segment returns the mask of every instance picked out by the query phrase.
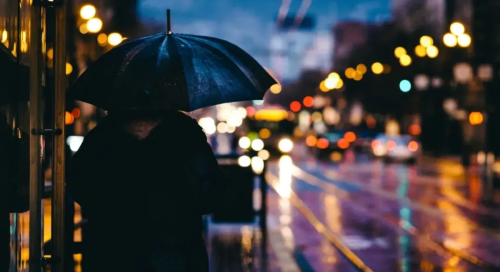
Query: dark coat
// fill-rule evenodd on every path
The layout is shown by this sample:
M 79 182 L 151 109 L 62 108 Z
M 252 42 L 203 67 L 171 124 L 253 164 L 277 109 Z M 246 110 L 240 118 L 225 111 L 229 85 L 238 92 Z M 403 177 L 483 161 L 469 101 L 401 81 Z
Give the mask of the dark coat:
M 28 211 L 29 206 L 29 136 L 25 133 L 21 134 L 21 140 L 13 136 L 13 131 L 10 125 L 5 122 L 1 115 L 0 118 L 0 272 L 8 271 L 10 262 L 10 224 L 9 213 L 19 212 L 19 213 Z
M 208 271 L 208 260 L 205 246 L 202 237 L 202 215 L 211 213 L 220 206 L 223 199 L 225 187 L 220 175 L 218 165 L 204 133 L 195 121 L 183 113 L 166 113 L 163 122 L 153 129 L 147 138 L 140 141 L 125 132 L 112 117 L 107 117 L 85 137 L 83 144 L 70 161 L 66 178 L 68 191 L 88 214 L 88 234 L 89 250 L 85 256 L 89 262 L 86 270 L 95 272 L 102 271 Z

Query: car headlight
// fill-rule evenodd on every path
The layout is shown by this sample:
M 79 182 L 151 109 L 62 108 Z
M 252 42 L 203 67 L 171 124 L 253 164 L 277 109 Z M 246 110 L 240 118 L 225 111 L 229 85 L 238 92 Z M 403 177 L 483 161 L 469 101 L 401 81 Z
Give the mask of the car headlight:
M 290 139 L 284 138 L 286 139 L 281 139 L 279 142 L 278 147 L 280 151 L 286 153 L 290 152 L 293 148 L 293 143 Z

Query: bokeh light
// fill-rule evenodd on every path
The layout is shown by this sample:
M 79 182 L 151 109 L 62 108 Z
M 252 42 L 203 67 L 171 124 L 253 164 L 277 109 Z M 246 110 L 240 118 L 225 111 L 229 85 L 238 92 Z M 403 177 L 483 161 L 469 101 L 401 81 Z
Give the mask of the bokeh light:
M 471 42 L 471 37 L 467 34 L 462 34 L 458 36 L 457 41 L 459 46 L 462 47 L 466 47 L 470 46 Z
M 119 44 L 123 41 L 123 38 L 121 34 L 115 32 L 110 34 L 109 33 L 108 39 L 108 43 L 113 46 L 115 46 Z
M 314 98 L 310 96 L 306 96 L 303 100 L 303 102 L 304 106 L 308 107 L 312 107 L 314 104 Z
M 102 33 L 98 35 L 97 40 L 100 46 L 101 45 L 106 45 L 107 43 L 108 38 L 106 34 L 104 33 Z
M 358 64 L 356 68 L 356 71 L 362 74 L 365 74 L 367 72 L 367 68 L 366 65 L 362 64 Z
M 420 39 L 420 44 L 425 47 L 429 47 L 429 46 L 433 45 L 434 41 L 433 40 L 430 36 L 422 36 Z
M 384 69 L 383 65 L 379 62 L 376 62 L 372 64 L 371 68 L 373 73 L 376 74 L 380 74 L 382 73 Z
M 92 5 L 88 4 L 83 6 L 82 7 L 80 10 L 80 15 L 82 19 L 87 20 L 92 19 L 96 14 L 96 8 Z
M 328 148 L 329 144 L 329 141 L 328 140 L 324 138 L 319 138 L 321 139 L 318 139 L 316 144 L 318 149 L 324 149 Z
M 354 142 L 356 139 L 356 134 L 354 132 L 350 131 L 348 133 L 347 131 L 344 135 L 344 139 L 348 141 L 349 142 Z
M 435 46 L 434 45 L 427 47 L 427 53 L 426 51 L 428 57 L 431 58 L 436 58 L 438 56 L 439 52 L 438 48 Z
M 264 149 L 262 151 L 261 149 L 258 153 L 258 156 L 262 159 L 264 160 L 268 160 L 270 157 L 270 155 L 269 151 L 268 151 Z
M 87 21 L 86 27 L 90 33 L 97 33 L 101 30 L 103 25 L 102 20 L 101 20 L 98 18 L 94 18 Z
M 425 47 L 421 45 L 417 45 L 415 48 L 415 55 L 419 57 L 425 57 L 427 53 L 426 49 Z
M 280 84 L 274 84 L 270 87 L 270 91 L 275 94 L 279 94 L 282 90 L 282 88 Z
M 316 136 L 312 135 L 310 135 L 306 137 L 306 145 L 310 147 L 312 147 L 316 146 L 317 140 Z
M 337 145 L 340 149 L 346 149 L 348 148 L 350 144 L 349 143 L 346 139 L 342 138 L 338 140 Z
M 450 25 L 450 32 L 455 35 L 458 36 L 465 33 L 465 28 L 463 24 L 458 22 L 455 22 Z
M 290 110 L 294 112 L 296 112 L 300 111 L 301 107 L 301 106 L 300 102 L 296 101 L 292 101 L 294 102 L 291 102 L 290 106 Z
M 263 139 L 268 139 L 271 135 L 271 131 L 269 129 L 265 128 L 261 129 L 259 132 L 259 136 Z
M 394 52 L 395 57 L 399 59 L 400 58 L 402 58 L 400 57 L 407 54 L 407 53 L 406 49 L 402 47 L 397 47 Z
M 247 137 L 243 137 L 239 139 L 239 144 L 240 148 L 244 149 L 248 149 L 249 148 L 251 144 L 251 140 Z
M 345 76 L 350 79 L 352 79 L 356 74 L 356 70 L 350 67 L 346 69 L 345 72 Z
M 406 80 L 402 80 L 399 85 L 401 91 L 404 92 L 409 92 L 411 89 L 411 85 L 410 81 Z
M 455 47 L 457 44 L 458 43 L 457 38 L 456 36 L 450 33 L 446 33 L 443 37 L 443 43 L 448 47 Z
M 400 59 L 400 64 L 403 66 L 407 66 L 411 65 L 412 61 L 412 58 L 408 55 L 403 55 Z
M 262 150 L 264 147 L 264 142 L 260 139 L 256 139 L 252 141 L 251 146 L 253 150 L 258 151 Z

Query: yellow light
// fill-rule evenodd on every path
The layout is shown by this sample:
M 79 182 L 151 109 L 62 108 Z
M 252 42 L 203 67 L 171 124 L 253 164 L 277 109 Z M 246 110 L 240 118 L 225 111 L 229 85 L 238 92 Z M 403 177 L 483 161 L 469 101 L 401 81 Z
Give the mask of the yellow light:
M 344 84 L 342 79 L 339 79 L 336 86 L 335 85 L 335 89 L 341 89 L 342 88 Z
M 356 75 L 356 71 L 352 68 L 350 67 L 345 70 L 345 75 L 346 77 L 351 79 Z
M 256 112 L 255 111 L 254 118 L 258 121 L 265 121 L 278 122 L 288 118 L 288 112 L 284 110 L 276 109 L 263 109 Z
M 330 73 L 328 76 L 328 78 L 339 79 L 340 79 L 340 77 L 338 73 L 334 72 Z
M 87 25 L 89 23 L 85 23 L 81 25 L 80 24 L 79 31 L 83 34 L 87 34 L 89 31 Z
M 471 37 L 467 34 L 462 34 L 460 35 L 459 35 L 457 40 L 460 47 L 466 47 L 470 46 L 471 42 Z
M 108 39 L 108 43 L 113 46 L 115 46 L 121 43 L 123 39 L 122 35 L 118 33 L 114 32 L 116 33 L 113 33 L 109 34 Z
M 407 66 L 411 65 L 412 61 L 411 57 L 407 55 L 403 55 L 400 59 L 400 64 L 403 66 Z
M 438 56 L 439 52 L 438 48 L 436 46 L 432 45 L 432 46 L 427 47 L 426 53 L 427 51 L 427 56 L 430 58 L 436 58 Z
M 335 88 L 335 86 L 336 86 L 339 79 L 337 79 L 329 77 L 330 78 L 328 78 L 323 82 L 325 82 L 325 86 L 330 90 Z
M 367 68 L 366 65 L 362 64 L 358 64 L 356 68 L 356 72 L 357 71 L 362 74 L 365 74 L 367 72 Z
M 100 45 L 105 45 L 107 42 L 108 37 L 107 36 L 105 33 L 102 33 L 98 35 L 97 40 Z
M 381 74 L 383 72 L 384 68 L 382 64 L 378 62 L 374 63 L 373 63 L 371 67 L 373 73 L 376 74 Z
M 335 162 L 337 162 L 341 160 L 342 158 L 342 154 L 340 152 L 334 151 L 336 152 L 332 152 L 330 156 L 331 160 Z
M 415 52 L 416 56 L 421 57 L 425 57 L 427 53 L 425 47 L 421 45 L 417 45 L 415 48 Z
M 432 38 L 428 36 L 422 36 L 420 39 L 420 44 L 425 47 L 428 47 L 434 44 L 432 43 L 434 42 Z
M 455 22 L 450 25 L 450 29 L 451 33 L 457 36 L 458 36 L 465 33 L 465 28 L 463 24 L 458 22 Z
M 396 57 L 397 58 L 402 58 L 400 57 L 407 54 L 407 53 L 406 49 L 402 47 L 397 47 L 394 52 L 394 54 Z
M 271 86 L 270 91 L 275 94 L 279 94 L 281 92 L 282 88 L 280 84 L 275 84 Z
M 269 129 L 265 128 L 261 129 L 259 132 L 259 136 L 263 139 L 268 139 L 271 135 L 271 131 Z
M 3 29 L 1 37 L 1 42 L 3 43 L 7 41 L 8 39 L 8 33 L 5 29 L 4 31 Z
M 88 20 L 93 18 L 96 14 L 96 9 L 93 5 L 87 4 L 88 5 L 84 5 L 80 10 L 80 15 L 82 19 Z
M 269 151 L 268 151 L 264 149 L 260 151 L 259 150 L 258 155 L 259 157 L 264 160 L 268 160 L 270 158 L 270 154 Z
M 326 92 L 330 91 L 331 90 L 327 88 L 325 82 L 326 81 L 323 81 L 321 82 L 319 87 L 321 91 Z
M 91 19 L 87 22 L 86 27 L 90 33 L 97 33 L 101 30 L 103 25 L 102 21 L 98 18 L 95 18 Z
M 356 74 L 353 79 L 356 81 L 360 81 L 363 77 L 364 76 L 360 73 L 356 73 Z
M 72 65 L 70 63 L 66 63 L 66 75 L 70 75 L 72 73 L 73 69 Z
M 443 40 L 444 44 L 448 47 L 455 47 L 457 44 L 457 37 L 454 35 L 450 33 L 448 33 L 443 36 Z
M 48 49 L 46 55 L 47 53 L 47 58 L 49 59 L 53 59 L 53 48 L 50 48 Z
M 322 119 L 323 118 L 321 113 L 319 112 L 315 112 L 311 115 L 311 119 L 315 122 L 320 122 Z

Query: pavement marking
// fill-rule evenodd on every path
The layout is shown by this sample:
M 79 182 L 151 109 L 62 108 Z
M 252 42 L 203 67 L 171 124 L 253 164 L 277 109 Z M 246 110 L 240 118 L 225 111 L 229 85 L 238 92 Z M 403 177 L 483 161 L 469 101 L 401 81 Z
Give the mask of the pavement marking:
M 294 258 L 292 253 L 285 245 L 284 239 L 280 231 L 275 229 L 269 229 L 268 232 L 269 241 L 277 260 L 278 264 L 280 268 L 281 272 L 301 272 L 301 271 L 295 259 Z
M 388 213 L 377 214 L 372 210 L 361 205 L 350 199 L 350 195 L 330 182 L 323 180 L 307 173 L 302 173 L 302 177 L 296 177 L 300 175 L 300 171 L 305 172 L 300 168 L 299 171 L 294 171 L 293 175 L 300 180 L 310 184 L 315 185 L 323 189 L 325 193 L 334 194 L 351 203 L 353 207 L 360 208 L 366 210 L 365 214 L 370 217 L 375 218 L 388 223 L 394 227 L 401 229 L 419 239 L 428 242 L 427 245 L 432 249 L 442 255 L 447 255 L 449 254 L 454 255 L 482 269 L 489 271 L 498 271 L 499 267 L 482 260 L 477 257 L 462 251 L 453 248 L 437 241 L 429 235 L 425 235 L 419 232 L 418 229 L 411 225 L 408 225 L 409 222 L 402 222 L 396 218 L 386 214 Z M 295 173 L 299 172 L 299 174 Z
M 377 188 L 371 185 L 363 184 L 356 181 L 350 180 L 348 183 L 352 183 L 357 185 L 360 189 L 398 202 L 409 206 L 414 209 L 418 209 L 432 215 L 436 217 L 440 217 L 446 213 L 442 211 L 431 206 L 414 201 L 408 198 L 400 198 L 397 194 L 383 190 Z M 464 220 L 469 224 L 471 228 L 482 232 L 499 240 L 500 240 L 500 232 L 480 225 L 468 218 L 464 216 L 460 213 L 453 213 L 447 212 L 446 214 L 450 215 L 457 216 Z M 292 166 L 293 170 L 291 174 L 302 179 L 313 178 L 326 182 L 340 189 L 347 193 L 348 192 L 336 185 L 331 183 L 331 180 L 328 180 L 326 176 L 323 178 L 318 177 L 294 165 Z M 342 182 L 347 183 L 346 181 L 338 180 L 335 182 Z
M 367 272 L 373 272 L 362 260 L 343 243 L 341 238 L 323 224 L 296 194 L 292 189 L 291 191 L 289 200 L 292 204 L 318 232 L 325 236 L 329 242 L 331 242 L 337 249 L 342 254 L 351 262 L 358 271 Z M 266 175 L 266 180 L 269 185 L 277 192 L 279 192 L 278 185 L 279 187 L 279 178 L 276 176 L 267 172 Z

